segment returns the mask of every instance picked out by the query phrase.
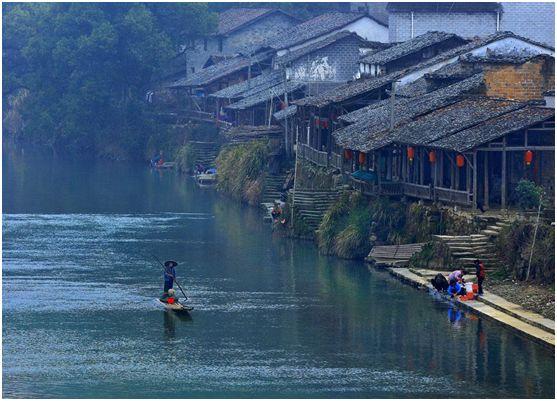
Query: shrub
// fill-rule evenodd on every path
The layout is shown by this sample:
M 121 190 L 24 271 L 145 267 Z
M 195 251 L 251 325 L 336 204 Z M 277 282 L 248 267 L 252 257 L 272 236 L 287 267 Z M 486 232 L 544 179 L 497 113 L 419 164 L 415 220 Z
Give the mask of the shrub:
M 236 199 L 254 204 L 259 203 L 261 195 L 263 191 L 263 178 L 269 155 L 269 149 L 267 143 L 258 141 L 236 146 L 224 148 L 219 154 L 216 161 L 218 176 L 217 189 L 230 195 Z
M 179 171 L 185 173 L 189 173 L 193 171 L 196 158 L 195 150 L 191 144 L 186 144 L 180 148 L 176 156 L 176 165 Z
M 529 180 L 524 179 L 519 181 L 516 187 L 515 192 L 515 200 L 517 204 L 521 209 L 525 210 L 534 209 L 538 207 L 544 193 L 543 188 L 537 185 L 533 182 Z

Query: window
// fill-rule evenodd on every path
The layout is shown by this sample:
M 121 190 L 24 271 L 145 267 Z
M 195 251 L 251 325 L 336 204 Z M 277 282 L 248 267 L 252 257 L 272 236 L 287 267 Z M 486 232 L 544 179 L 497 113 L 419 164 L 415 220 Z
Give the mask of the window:
M 195 67 L 191 67 L 191 72 L 194 73 L 195 73 Z
M 221 38 L 219 38 L 219 43 L 218 48 L 219 46 L 219 52 L 222 52 L 223 50 L 223 39 Z
M 204 38 L 203 47 L 205 52 L 206 51 L 207 51 L 208 44 L 207 39 L 208 38 Z

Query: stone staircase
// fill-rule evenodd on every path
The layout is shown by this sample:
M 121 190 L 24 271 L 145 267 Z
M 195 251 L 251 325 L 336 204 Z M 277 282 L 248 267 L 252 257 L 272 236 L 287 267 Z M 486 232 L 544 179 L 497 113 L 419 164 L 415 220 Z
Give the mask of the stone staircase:
M 192 147 L 195 153 L 195 164 L 199 163 L 207 168 L 211 167 L 215 167 L 215 161 L 220 151 L 220 147 L 218 143 L 214 142 L 189 141 L 189 143 Z
M 496 270 L 500 267 L 501 262 L 497 256 L 495 249 L 494 241 L 500 233 L 502 229 L 510 223 L 503 221 L 497 221 L 483 230 L 478 234 L 460 236 L 440 235 L 435 235 L 434 239 L 441 241 L 448 246 L 452 257 L 460 261 L 465 269 L 472 271 L 474 268 L 474 260 L 478 259 L 482 261 L 487 271 L 492 271 Z
M 303 221 L 311 231 L 317 230 L 322 219 L 325 213 L 328 209 L 337 199 L 340 195 L 339 190 L 321 190 L 299 189 L 295 191 L 294 204 L 294 208 L 295 212 Z M 293 199 L 291 190 L 289 194 L 289 199 Z
M 282 200 L 283 195 L 283 186 L 285 182 L 287 174 L 280 174 L 274 175 L 268 174 L 265 176 L 264 187 L 264 191 L 262 195 L 262 204 L 271 204 L 277 200 Z

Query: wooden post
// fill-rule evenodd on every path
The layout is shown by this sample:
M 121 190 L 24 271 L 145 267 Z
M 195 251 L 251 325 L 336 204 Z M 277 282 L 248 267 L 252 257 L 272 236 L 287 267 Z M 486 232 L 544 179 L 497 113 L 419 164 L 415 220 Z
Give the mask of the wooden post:
M 478 167 L 477 158 L 477 152 L 478 151 L 474 150 L 473 157 L 473 204 L 473 208 L 477 208 L 477 165 Z
M 506 137 L 503 137 L 502 163 L 501 178 L 501 208 L 504 209 L 506 208 L 506 196 L 507 178 L 506 165 L 507 167 L 506 158 L 507 153 L 506 150 Z
M 378 156 L 374 158 L 377 166 L 376 170 L 378 186 L 378 190 L 380 194 L 381 190 L 381 160 L 382 154 L 381 156 L 381 151 L 374 153 Z
M 484 203 L 484 207 L 487 208 L 489 207 L 489 173 L 488 169 L 489 157 L 489 152 L 484 152 Z
M 440 153 L 439 164 L 440 162 L 439 175 L 439 187 L 443 187 L 444 183 L 444 159 L 445 151 L 441 151 Z
M 423 154 L 423 150 L 421 147 L 418 151 L 419 163 L 419 184 L 422 185 L 423 185 L 424 179 L 424 165 Z

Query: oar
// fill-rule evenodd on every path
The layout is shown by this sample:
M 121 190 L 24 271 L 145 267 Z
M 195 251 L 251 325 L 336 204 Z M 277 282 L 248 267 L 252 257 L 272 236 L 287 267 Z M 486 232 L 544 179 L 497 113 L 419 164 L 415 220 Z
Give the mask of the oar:
M 170 274 L 168 274 L 166 267 L 155 255 L 152 255 L 155 259 L 162 267 L 165 273 L 166 273 L 170 276 L 173 277 L 174 281 L 177 285 L 181 291 L 185 298 L 186 301 L 188 298 L 180 285 L 176 279 L 176 277 L 175 277 Z

